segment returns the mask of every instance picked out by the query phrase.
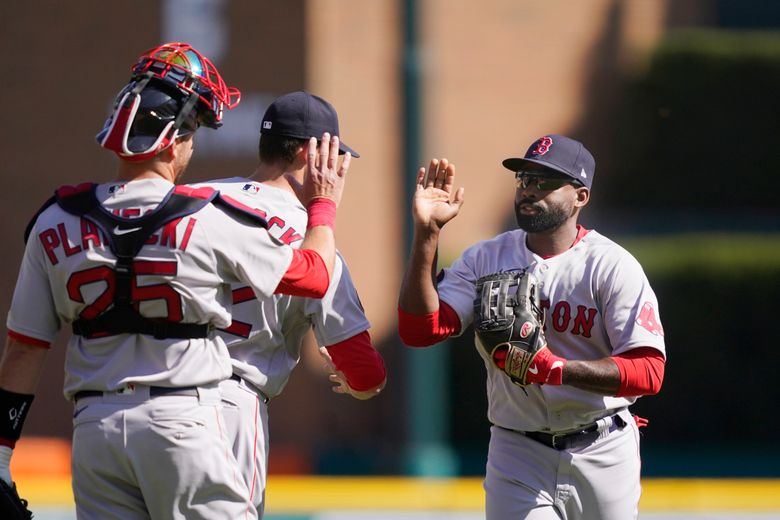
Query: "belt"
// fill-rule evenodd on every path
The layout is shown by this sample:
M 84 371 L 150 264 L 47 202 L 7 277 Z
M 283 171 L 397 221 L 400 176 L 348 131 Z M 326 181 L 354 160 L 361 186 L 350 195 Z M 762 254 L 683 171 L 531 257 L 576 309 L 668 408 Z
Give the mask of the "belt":
M 608 418 L 611 424 L 606 428 L 599 429 L 599 421 L 574 431 L 563 433 L 542 432 L 536 431 L 529 432 L 507 429 L 523 435 L 549 447 L 560 451 L 579 446 L 587 445 L 598 439 L 602 432 L 606 429 L 610 432 L 623 427 L 627 424 L 619 415 L 616 414 Z
M 242 383 L 257 393 L 260 397 L 264 404 L 268 403 L 270 399 L 262 390 L 255 385 L 246 380 L 237 374 L 233 373 L 229 379 Z
M 171 387 L 149 386 L 149 394 L 150 398 L 165 396 L 191 396 L 195 397 L 199 396 L 197 387 L 193 386 L 185 387 Z M 107 392 L 95 390 L 83 390 L 75 393 L 74 397 L 74 401 L 77 401 L 83 398 L 90 397 L 94 397 L 108 395 L 118 395 L 118 392 Z

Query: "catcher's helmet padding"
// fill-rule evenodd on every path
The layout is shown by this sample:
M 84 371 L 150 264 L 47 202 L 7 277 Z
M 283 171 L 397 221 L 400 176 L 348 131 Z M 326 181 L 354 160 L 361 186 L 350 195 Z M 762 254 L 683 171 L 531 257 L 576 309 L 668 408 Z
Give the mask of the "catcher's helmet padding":
M 110 149 L 124 159 L 140 161 L 150 158 L 169 146 L 175 138 L 195 131 L 198 126 L 197 114 L 189 95 L 178 91 L 154 79 L 144 82 L 132 81 L 118 94 L 114 111 L 96 137 L 101 146 Z
M 177 137 L 193 132 L 201 125 L 217 128 L 221 125 L 222 112 L 225 105 L 229 110 L 240 102 L 240 92 L 234 88 L 227 87 L 213 64 L 189 45 L 181 42 L 174 42 L 157 47 L 142 54 L 132 69 L 132 80 L 120 91 L 111 114 L 96 138 L 100 145 L 115 152 L 124 160 L 141 161 L 149 159 L 171 145 Z

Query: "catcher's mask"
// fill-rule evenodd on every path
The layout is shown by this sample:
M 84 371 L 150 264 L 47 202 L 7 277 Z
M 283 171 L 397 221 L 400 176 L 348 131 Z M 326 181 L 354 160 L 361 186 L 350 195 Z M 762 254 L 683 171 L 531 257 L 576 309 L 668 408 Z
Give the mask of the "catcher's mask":
M 220 126 L 224 107 L 231 109 L 238 105 L 241 93 L 236 88 L 228 87 L 213 64 L 187 43 L 174 42 L 159 46 L 142 54 L 132 69 L 131 81 L 121 90 L 116 99 L 114 109 L 96 138 L 100 145 L 117 153 L 121 158 L 132 161 L 147 160 L 172 144 L 176 138 L 193 132 L 201 125 L 216 129 Z

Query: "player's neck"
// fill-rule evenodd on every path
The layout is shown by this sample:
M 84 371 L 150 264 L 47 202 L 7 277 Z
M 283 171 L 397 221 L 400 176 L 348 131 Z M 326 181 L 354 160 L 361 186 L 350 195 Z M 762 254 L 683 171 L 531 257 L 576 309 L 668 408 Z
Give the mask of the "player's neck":
M 291 185 L 291 178 L 296 180 L 296 173 L 281 163 L 270 164 L 261 162 L 257 167 L 251 178 L 255 181 L 271 186 L 293 192 L 295 191 Z
M 526 244 L 529 250 L 542 257 L 551 257 L 562 253 L 568 250 L 577 239 L 578 233 L 576 220 L 572 219 L 555 229 L 547 231 L 534 233 L 527 233 Z
M 118 180 L 127 182 L 146 179 L 164 179 L 174 184 L 177 176 L 170 164 L 163 162 L 152 160 L 136 163 L 120 160 L 117 172 L 117 178 Z

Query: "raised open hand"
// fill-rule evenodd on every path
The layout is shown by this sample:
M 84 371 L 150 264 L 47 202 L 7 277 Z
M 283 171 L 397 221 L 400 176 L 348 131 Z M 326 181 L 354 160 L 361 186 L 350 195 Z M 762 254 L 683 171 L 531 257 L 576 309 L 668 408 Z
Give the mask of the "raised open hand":
M 332 136 L 325 132 L 318 147 L 316 138 L 312 137 L 308 144 L 306 174 L 302 189 L 302 201 L 305 206 L 313 199 L 320 197 L 332 199 L 338 207 L 342 196 L 345 182 L 345 177 L 351 162 L 351 153 L 347 153 L 339 166 L 339 136 Z
M 413 217 L 415 225 L 430 230 L 439 230 L 449 221 L 457 215 L 464 201 L 464 188 L 460 187 L 453 194 L 453 186 L 455 175 L 455 165 L 450 163 L 445 159 L 440 159 L 433 158 L 430 163 L 429 169 L 420 168 L 417 175 L 417 184 L 412 205 Z

